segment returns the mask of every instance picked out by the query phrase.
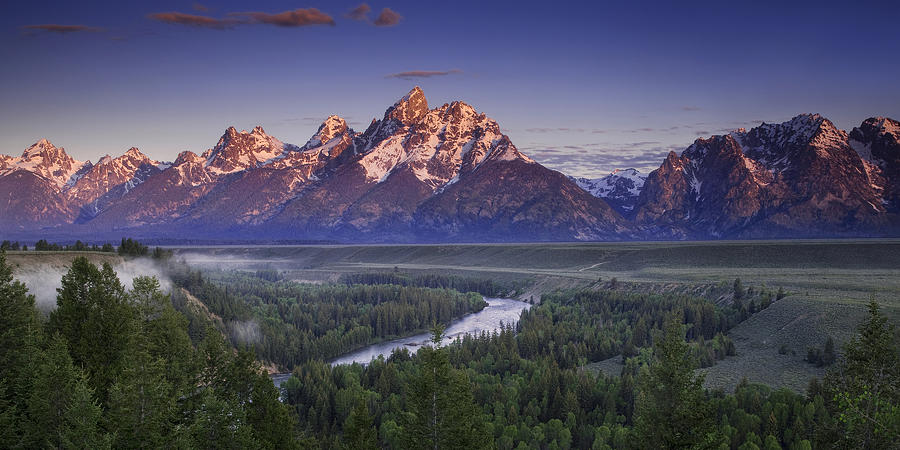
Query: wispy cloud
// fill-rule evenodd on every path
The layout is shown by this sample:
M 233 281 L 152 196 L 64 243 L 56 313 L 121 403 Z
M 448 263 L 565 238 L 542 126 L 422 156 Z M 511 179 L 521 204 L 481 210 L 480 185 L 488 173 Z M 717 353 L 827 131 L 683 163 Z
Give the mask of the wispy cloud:
M 421 70 L 401 72 L 387 75 L 384 78 L 396 78 L 406 80 L 410 80 L 420 78 L 427 78 L 457 74 L 462 74 L 463 72 L 457 68 L 445 71 L 427 71 Z
M 384 27 L 388 27 L 397 25 L 403 18 L 401 15 L 394 11 L 389 8 L 384 8 L 378 15 L 373 23 L 374 25 Z
M 230 16 L 244 16 L 249 18 L 255 23 L 268 24 L 283 27 L 298 27 L 314 25 L 329 25 L 333 26 L 336 24 L 333 17 L 315 8 L 309 8 L 307 9 L 299 9 L 272 14 L 261 12 L 253 12 L 231 13 Z
M 210 8 L 200 3 L 196 2 L 192 5 L 193 10 L 200 12 L 209 12 Z
M 602 130 L 589 130 L 582 128 L 571 128 L 567 127 L 549 128 L 539 128 L 531 128 L 525 129 L 526 132 L 533 133 L 584 133 L 589 132 L 593 133 L 598 131 L 602 133 Z
M 368 20 L 368 15 L 372 8 L 366 3 L 362 3 L 345 14 L 345 18 L 346 17 L 353 20 L 363 21 Z
M 242 23 L 240 20 L 230 18 L 220 19 L 199 15 L 176 12 L 163 12 L 147 15 L 151 19 L 165 23 L 181 25 L 199 28 L 226 29 Z
M 701 111 L 699 110 L 703 109 L 697 106 L 684 106 L 680 109 L 683 111 L 693 112 L 696 111 Z
M 37 24 L 35 25 L 28 25 L 21 27 L 24 30 L 40 32 L 45 32 L 63 34 L 82 32 L 99 32 L 104 30 L 101 28 L 82 25 L 73 25 L 51 24 Z
M 335 25 L 334 19 L 329 15 L 315 8 L 299 9 L 272 14 L 263 12 L 243 12 L 229 13 L 226 18 L 217 18 L 201 15 L 176 12 L 165 12 L 150 14 L 148 18 L 162 22 L 199 28 L 206 28 L 224 30 L 238 25 L 259 24 L 272 25 L 282 27 L 298 27 L 314 25 Z
M 687 145 L 661 145 L 657 142 L 633 142 L 635 143 L 570 145 L 554 147 L 535 145 L 519 148 L 523 152 L 542 164 L 553 169 L 569 175 L 593 178 L 604 176 L 616 169 L 634 168 L 642 172 L 647 173 L 658 168 L 670 151 L 681 152 Z

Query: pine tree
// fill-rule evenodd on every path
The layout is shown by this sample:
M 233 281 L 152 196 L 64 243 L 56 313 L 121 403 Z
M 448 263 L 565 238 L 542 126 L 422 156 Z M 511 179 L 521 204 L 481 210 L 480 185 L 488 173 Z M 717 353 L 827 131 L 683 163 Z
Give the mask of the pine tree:
M 129 355 L 123 371 L 111 388 L 109 396 L 108 428 L 116 431 L 115 447 L 120 448 L 138 448 L 145 449 L 169 447 L 171 436 L 169 431 L 175 419 L 175 397 L 171 395 L 172 390 L 165 378 L 165 362 L 150 355 L 146 343 L 139 343 Z M 137 339 L 145 340 L 140 335 Z
M 22 421 L 27 401 L 32 385 L 35 367 L 41 359 L 40 345 L 43 338 L 42 329 L 34 303 L 34 297 L 28 294 L 25 286 L 12 278 L 12 268 L 7 264 L 5 254 L 0 251 L 0 448 L 11 448 L 20 440 L 21 427 L 16 425 Z
M 187 331 L 188 325 L 187 319 L 173 307 L 169 296 L 162 293 L 157 279 L 153 277 L 136 277 L 133 282 L 133 289 L 127 294 L 136 310 L 138 319 L 135 326 L 139 329 L 137 334 L 143 336 L 147 352 L 153 357 L 163 360 L 165 380 L 171 388 L 170 395 L 180 397 L 185 390 L 191 389 L 198 369 L 193 348 Z
M 740 278 L 735 278 L 733 285 L 733 292 L 735 300 L 741 300 L 745 297 L 746 293 Z
M 696 375 L 697 362 L 691 355 L 690 347 L 684 339 L 684 330 L 677 313 L 667 317 L 662 334 L 655 344 L 653 362 L 641 370 L 638 381 L 638 393 L 636 398 L 635 431 L 647 448 L 714 448 L 718 442 L 709 402 L 705 398 L 702 375 Z
M 286 405 L 279 400 L 280 393 L 271 380 L 262 370 L 251 352 L 245 349 L 238 351 L 236 355 L 227 347 L 221 333 L 214 329 L 208 329 L 206 338 L 201 344 L 201 358 L 207 363 L 200 373 L 200 383 L 205 386 L 206 395 L 203 401 L 213 401 L 212 406 L 223 407 L 230 405 L 240 407 L 241 411 L 241 425 L 250 431 L 257 446 L 268 448 L 288 449 L 297 447 L 294 432 L 296 424 Z
M 94 399 L 92 391 L 84 375 L 80 374 L 75 384 L 71 399 L 63 417 L 63 422 L 60 429 L 60 444 L 62 448 L 69 449 L 101 450 L 111 448 L 111 436 L 103 432 L 100 424 L 102 416 L 101 409 Z
M 66 339 L 73 361 L 87 371 L 89 378 L 102 405 L 106 404 L 109 388 L 122 369 L 124 355 L 130 344 L 134 319 L 134 311 L 116 274 L 108 263 L 99 269 L 82 256 L 73 260 L 69 273 L 63 276 L 57 300 L 58 308 L 51 313 L 48 328 L 51 332 L 58 332 Z
M 409 412 L 405 417 L 406 446 L 410 448 L 433 449 L 461 449 L 484 448 L 488 446 L 488 437 L 483 428 L 480 410 L 475 406 L 468 376 L 465 372 L 454 369 L 450 364 L 446 349 L 439 346 L 443 338 L 443 327 L 435 325 L 432 330 L 432 345 L 421 348 L 418 353 L 421 363 L 420 373 L 413 382 L 408 395 Z
M 369 409 L 362 400 L 359 400 L 356 405 L 347 418 L 343 427 L 343 444 L 345 449 L 352 450 L 365 450 L 378 448 L 377 435 Z
M 24 426 L 23 445 L 30 448 L 41 447 L 61 447 L 60 433 L 66 420 L 65 414 L 70 405 L 79 380 L 84 376 L 73 364 L 64 339 L 58 335 L 54 335 L 49 341 L 41 362 L 36 368 L 34 379 L 27 406 L 27 420 Z
M 852 337 L 845 347 L 845 357 L 835 370 L 828 374 L 826 384 L 830 386 L 838 409 L 838 419 L 843 428 L 844 445 L 855 448 L 888 448 L 900 441 L 900 397 L 900 356 L 894 328 L 881 313 L 879 306 L 874 300 L 869 303 L 869 316 L 859 327 L 857 336 Z
M 197 409 L 193 414 L 193 419 L 186 430 L 186 434 L 179 436 L 180 440 L 178 447 L 185 447 L 203 449 L 237 449 L 260 448 L 259 442 L 255 439 L 252 428 L 247 424 L 244 412 L 238 405 L 216 396 L 212 390 L 206 388 L 202 393 Z

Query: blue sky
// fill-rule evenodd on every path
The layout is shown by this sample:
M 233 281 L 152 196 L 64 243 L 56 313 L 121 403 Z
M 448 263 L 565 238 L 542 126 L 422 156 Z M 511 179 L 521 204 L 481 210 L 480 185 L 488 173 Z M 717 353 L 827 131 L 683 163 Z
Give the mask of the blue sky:
M 170 160 L 181 150 L 202 151 L 212 146 L 228 125 L 247 130 L 258 124 L 283 141 L 303 144 L 328 114 L 341 114 L 358 130 L 416 84 L 422 86 L 431 106 L 462 99 L 494 118 L 522 151 L 551 168 L 578 175 L 597 176 L 618 167 L 656 168 L 668 150 L 680 151 L 694 139 L 765 121 L 782 121 L 802 112 L 819 112 L 847 130 L 870 116 L 900 116 L 900 7 L 896 2 L 520 2 L 431 2 L 391 0 L 387 3 L 368 2 L 367 15 L 347 16 L 360 2 L 209 1 L 111 2 L 20 2 L 6 6 L 0 22 L 0 153 L 17 154 L 43 136 L 78 158 L 96 160 L 106 153 L 118 155 L 134 145 L 155 159 Z M 425 71 L 448 74 L 398 78 L 391 74 Z

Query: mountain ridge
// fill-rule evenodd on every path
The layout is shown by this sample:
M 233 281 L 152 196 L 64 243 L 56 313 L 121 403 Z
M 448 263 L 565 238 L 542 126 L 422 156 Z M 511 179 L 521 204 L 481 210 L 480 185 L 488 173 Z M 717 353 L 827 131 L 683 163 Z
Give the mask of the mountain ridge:
M 793 237 L 897 235 L 897 212 L 900 200 L 900 122 L 875 116 L 847 133 L 819 114 L 800 114 L 789 121 L 698 139 L 679 155 L 671 151 L 658 168 L 648 174 L 625 168 L 596 179 L 569 177 L 544 167 L 519 151 L 494 120 L 460 100 L 432 108 L 418 85 L 388 108 L 362 132 L 353 131 L 339 115 L 328 116 L 303 146 L 281 142 L 258 126 L 247 132 L 227 127 L 215 145 L 200 154 L 184 151 L 172 163 L 154 161 L 134 147 L 115 159 L 107 155 L 95 164 L 76 160 L 44 138 L 27 148 L 20 157 L 0 156 L 0 200 L 6 196 L 6 205 L 0 205 L 0 233 L 25 235 L 46 233 L 79 236 L 95 233 L 128 233 L 135 236 L 173 234 L 188 237 L 324 240 L 367 242 L 541 241 Z

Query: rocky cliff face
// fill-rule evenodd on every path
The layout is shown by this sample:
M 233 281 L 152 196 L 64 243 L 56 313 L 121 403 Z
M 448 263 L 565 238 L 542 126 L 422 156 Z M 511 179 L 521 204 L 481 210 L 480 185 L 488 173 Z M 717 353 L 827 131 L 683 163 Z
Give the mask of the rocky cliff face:
M 747 132 L 742 130 L 723 136 L 699 139 L 679 156 L 671 153 L 658 170 L 650 174 L 638 202 L 635 222 L 653 232 L 666 232 L 679 237 L 775 237 L 848 235 L 865 234 L 884 227 L 888 219 L 879 190 L 872 182 L 866 162 L 850 145 L 848 135 L 820 115 L 802 115 L 782 124 L 764 124 Z
M 887 210 L 893 213 L 900 211 L 900 122 L 889 118 L 880 117 L 868 118 L 858 127 L 853 129 L 849 135 L 849 143 L 862 157 L 870 183 L 875 191 L 881 193 L 882 203 Z

